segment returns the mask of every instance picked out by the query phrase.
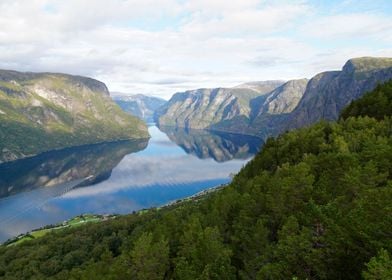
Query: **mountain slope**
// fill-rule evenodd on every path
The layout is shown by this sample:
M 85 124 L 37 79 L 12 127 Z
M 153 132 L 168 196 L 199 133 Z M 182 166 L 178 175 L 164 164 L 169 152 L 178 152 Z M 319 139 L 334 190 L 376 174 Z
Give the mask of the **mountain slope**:
M 255 135 L 264 139 L 268 138 L 271 135 L 275 135 L 280 132 L 274 123 L 281 120 L 295 109 L 302 97 L 305 91 L 308 80 L 306 79 L 299 79 L 286 82 L 264 95 L 258 96 L 250 100 L 250 104 L 251 110 L 249 116 L 241 116 L 227 120 L 211 125 L 209 129 L 213 130 L 237 133 L 244 134 Z
M 164 99 L 140 94 L 132 95 L 117 95 L 112 98 L 124 111 L 145 121 L 146 122 L 153 122 L 154 113 L 156 109 L 157 109 L 166 103 Z
M 296 128 L 311 124 L 321 119 L 330 120 L 336 120 L 341 110 L 353 100 L 357 99 L 365 93 L 374 89 L 378 83 L 382 83 L 392 78 L 392 58 L 380 58 L 364 57 L 362 58 L 349 59 L 343 67 L 342 71 L 334 71 L 321 73 L 312 78 L 309 82 L 304 95 L 297 108 L 290 115 L 286 124 L 281 124 L 286 128 Z
M 96 80 L 84 77 L 50 73 L 23 73 L 14 71 L 0 70 L 0 161 L 7 161 L 29 156 L 53 149 L 86 144 L 125 139 L 148 138 L 147 127 L 139 120 L 123 112 L 111 99 L 105 84 Z
M 245 83 L 242 87 L 228 88 L 202 89 L 188 91 L 175 94 L 165 105 L 156 111 L 156 120 L 159 125 L 183 127 L 187 128 L 200 129 L 208 128 L 212 125 L 230 119 L 243 117 L 248 118 L 252 110 L 250 101 L 256 97 L 264 95 L 283 83 L 280 81 L 266 81 L 250 86 Z
M 392 218 L 390 214 L 392 195 L 392 120 L 388 111 L 379 121 L 372 116 L 358 117 L 347 115 L 336 123 L 323 122 L 269 139 L 257 156 L 243 168 L 230 185 L 215 192 L 160 209 L 153 209 L 98 224 L 91 224 L 54 233 L 14 246 L 0 246 L 0 276 L 4 279 L 93 279 L 98 275 L 100 279 L 359 279 L 389 279 L 390 274 L 392 249 Z M 363 104 L 357 103 L 359 111 L 373 112 L 383 100 L 383 96 L 392 96 L 392 80 L 377 90 L 385 93 L 369 100 Z
M 378 83 L 382 83 L 392 78 L 392 58 L 363 57 L 351 59 L 346 63 L 341 71 L 332 71 L 320 73 L 308 81 L 308 79 L 292 80 L 285 83 L 277 81 L 247 83 L 231 89 L 208 89 L 191 91 L 175 94 L 162 110 L 157 111 L 158 124 L 191 128 L 204 128 L 212 130 L 253 135 L 265 138 L 271 135 L 276 135 L 284 131 L 309 125 L 323 119 L 328 120 L 336 120 L 341 110 L 352 101 L 360 97 L 366 92 L 375 88 Z M 245 98 L 240 98 L 246 94 L 239 91 L 253 92 Z

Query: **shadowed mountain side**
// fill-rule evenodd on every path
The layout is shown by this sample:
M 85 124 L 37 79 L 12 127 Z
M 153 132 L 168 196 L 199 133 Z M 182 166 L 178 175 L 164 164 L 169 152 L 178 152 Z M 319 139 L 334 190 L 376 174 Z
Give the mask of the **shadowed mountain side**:
M 218 162 L 228 161 L 234 159 L 248 159 L 258 152 L 263 143 L 262 139 L 256 137 L 212 131 L 187 129 L 163 126 L 158 128 L 168 136 L 170 140 L 174 142 L 179 146 L 187 153 L 192 154 L 202 159 L 211 158 Z
M 365 93 L 374 89 L 377 85 L 385 82 L 392 78 L 392 58 L 383 58 L 364 57 L 351 59 L 343 66 L 342 71 L 332 71 L 320 73 L 311 79 L 308 84 L 304 95 L 297 107 L 291 114 L 288 121 L 279 125 L 284 129 L 291 129 L 309 125 L 322 119 L 327 120 L 336 120 L 343 108 L 347 106 L 352 100 L 356 100 Z
M 6 163 L 0 164 L 0 197 L 4 197 L 31 190 L 42 187 L 50 187 L 79 179 L 88 178 L 77 186 L 89 185 L 97 183 L 107 179 L 111 174 L 112 169 L 122 160 L 125 155 L 143 150 L 147 147 L 148 140 L 135 140 L 133 141 L 123 141 L 99 144 L 88 145 L 43 153 L 37 156 Z

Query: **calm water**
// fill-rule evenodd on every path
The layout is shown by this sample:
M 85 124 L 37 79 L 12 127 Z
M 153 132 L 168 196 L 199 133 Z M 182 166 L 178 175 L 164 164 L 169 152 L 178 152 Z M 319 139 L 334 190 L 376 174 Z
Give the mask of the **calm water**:
M 152 125 L 149 129 L 152 138 L 148 141 L 129 141 L 92 145 L 50 152 L 31 158 L 0 165 L 0 242 L 17 235 L 50 224 L 58 223 L 83 213 L 105 214 L 114 213 L 123 214 L 138 210 L 162 205 L 197 193 L 201 191 L 230 181 L 230 176 L 238 171 L 258 150 L 262 143 L 259 139 L 252 137 L 203 131 L 186 131 L 179 129 L 158 128 Z

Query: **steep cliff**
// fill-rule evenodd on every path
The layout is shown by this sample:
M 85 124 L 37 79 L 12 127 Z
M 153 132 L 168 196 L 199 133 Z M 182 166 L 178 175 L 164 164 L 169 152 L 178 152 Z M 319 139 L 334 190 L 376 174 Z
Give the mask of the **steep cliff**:
M 336 120 L 344 107 L 348 105 L 351 101 L 359 98 L 366 92 L 373 90 L 379 83 L 383 83 L 392 78 L 392 58 L 380 58 L 365 57 L 361 58 L 350 59 L 343 67 L 342 71 L 336 71 L 324 72 L 317 75 L 310 80 L 303 97 L 297 107 L 290 115 L 286 121 L 288 123 L 282 123 L 281 126 L 289 129 L 301 127 L 311 124 L 321 119 L 330 120 Z
M 146 126 L 142 121 L 123 112 L 111 99 L 105 83 L 89 78 L 62 74 L 46 73 L 23 73 L 14 71 L 0 70 L 0 161 L 8 161 L 37 154 L 48 150 L 93 143 L 126 139 L 148 138 L 148 134 Z
M 283 122 L 287 115 L 295 109 L 304 94 L 308 80 L 306 79 L 300 79 L 298 80 L 291 80 L 279 86 L 266 94 L 258 96 L 251 100 L 250 101 L 251 112 L 250 112 L 249 116 L 242 116 L 221 122 L 210 126 L 209 128 L 213 130 L 244 134 L 260 136 L 263 139 L 280 132 L 280 126 L 275 125 Z
M 363 57 L 351 59 L 346 63 L 341 71 L 331 71 L 318 74 L 310 80 L 305 79 L 293 80 L 284 83 L 280 81 L 254 82 L 240 85 L 234 88 L 220 89 L 202 89 L 175 94 L 167 103 L 156 112 L 156 118 L 159 124 L 173 126 L 199 129 L 204 128 L 217 131 L 254 135 L 264 138 L 270 135 L 275 135 L 287 130 L 312 124 L 322 119 L 329 120 L 336 120 L 341 110 L 352 101 L 362 96 L 365 92 L 373 90 L 377 85 L 392 78 L 392 58 Z
M 156 122 L 160 125 L 183 127 L 197 129 L 201 129 L 208 128 L 213 125 L 223 121 L 240 118 L 244 117 L 248 119 L 252 111 L 251 102 L 256 97 L 261 96 L 269 92 L 281 84 L 281 81 L 267 81 L 263 83 L 259 82 L 257 87 L 244 84 L 243 87 L 227 88 L 201 89 L 177 93 L 163 106 L 156 111 Z

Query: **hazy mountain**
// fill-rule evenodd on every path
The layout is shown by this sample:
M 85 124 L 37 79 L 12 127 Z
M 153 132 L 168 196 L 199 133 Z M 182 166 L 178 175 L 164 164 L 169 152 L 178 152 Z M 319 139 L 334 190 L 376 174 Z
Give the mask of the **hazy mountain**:
M 392 58 L 380 58 L 364 57 L 351 59 L 346 63 L 341 71 L 333 71 L 320 73 L 308 81 L 307 79 L 293 80 L 284 83 L 280 81 L 253 82 L 240 85 L 236 87 L 227 89 L 202 89 L 184 92 L 175 94 L 164 106 L 157 110 L 156 119 L 160 125 L 165 125 L 189 128 L 204 128 L 212 130 L 255 135 L 263 137 L 297 127 L 308 125 L 322 119 L 333 120 L 337 119 L 340 111 L 353 100 L 358 98 L 368 91 L 374 89 L 377 84 L 392 78 Z
M 23 73 L 14 71 L 0 70 L 0 161 L 8 161 L 37 154 L 49 150 L 78 145 L 118 140 L 144 138 L 149 136 L 145 125 L 142 121 L 123 112 L 111 99 L 104 83 L 90 78 L 52 73 Z
M 129 113 L 134 116 L 138 117 L 146 122 L 153 122 L 154 120 L 153 118 L 155 110 L 165 104 L 166 100 L 156 97 L 148 96 L 140 94 L 132 95 L 127 95 L 119 93 L 115 93 L 117 94 L 112 98 L 125 112 Z

